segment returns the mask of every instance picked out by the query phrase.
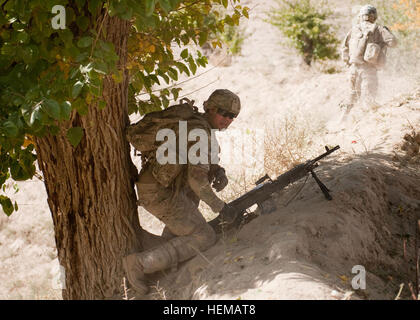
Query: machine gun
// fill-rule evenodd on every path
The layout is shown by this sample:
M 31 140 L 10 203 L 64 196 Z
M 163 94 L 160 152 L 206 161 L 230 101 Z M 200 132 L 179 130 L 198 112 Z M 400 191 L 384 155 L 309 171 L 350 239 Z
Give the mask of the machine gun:
M 340 148 L 338 145 L 330 150 L 326 145 L 326 152 L 315 158 L 304 163 L 298 165 L 274 179 L 273 181 L 267 174 L 256 182 L 256 187 L 226 205 L 219 214 L 220 215 L 208 223 L 219 233 L 225 228 L 237 227 L 251 220 L 250 216 L 243 215 L 247 209 L 256 204 L 264 211 L 263 203 L 267 200 L 270 199 L 272 194 L 281 190 L 290 184 L 299 180 L 306 176 L 310 173 L 320 188 L 327 200 L 333 200 L 329 192 L 330 190 L 322 183 L 313 170 L 319 166 L 317 162 Z

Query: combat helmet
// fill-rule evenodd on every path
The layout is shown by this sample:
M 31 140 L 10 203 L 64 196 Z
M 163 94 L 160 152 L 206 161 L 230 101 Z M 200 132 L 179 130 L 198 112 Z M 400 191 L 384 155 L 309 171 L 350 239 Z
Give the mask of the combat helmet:
M 369 17 L 373 17 L 374 21 L 376 21 L 377 17 L 377 11 L 375 7 L 371 5 L 366 5 L 362 7 L 359 12 L 359 16 L 364 20 L 369 20 Z
M 226 111 L 232 113 L 236 116 L 238 115 L 241 109 L 241 105 L 240 100 L 238 96 L 232 92 L 226 89 L 217 89 L 209 96 L 208 100 L 203 103 L 205 111 L 212 108 L 225 110 Z

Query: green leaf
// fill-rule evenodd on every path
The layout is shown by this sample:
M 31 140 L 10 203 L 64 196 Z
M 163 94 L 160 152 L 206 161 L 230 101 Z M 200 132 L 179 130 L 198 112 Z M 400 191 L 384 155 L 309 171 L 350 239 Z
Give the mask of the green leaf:
M 64 101 L 60 106 L 60 119 L 63 120 L 70 120 L 70 118 L 72 107 L 70 102 L 68 101 Z
M 195 74 L 197 70 L 197 66 L 192 58 L 188 60 L 190 69 L 191 70 L 193 74 Z
M 18 128 L 15 123 L 9 120 L 6 120 L 3 124 L 3 129 L 4 129 L 7 136 L 12 137 L 16 137 L 18 133 Z
M 79 54 L 76 57 L 76 62 L 81 63 L 89 57 L 89 54 L 87 52 L 83 52 Z
M 12 179 L 13 179 L 16 181 L 22 181 L 28 179 L 29 177 L 28 173 L 27 173 L 22 165 L 17 161 L 16 161 L 11 164 L 10 169 Z
M 184 49 L 181 53 L 180 55 L 183 59 L 187 59 L 188 57 L 188 49 Z
M 170 4 L 169 0 L 159 0 L 159 3 L 162 9 L 167 13 L 169 13 L 172 9 L 171 2 Z
M 169 101 L 166 96 L 161 96 L 162 103 L 164 108 L 167 108 L 169 105 Z
M 155 74 L 151 74 L 147 76 L 154 82 L 159 85 L 160 85 L 160 82 L 158 78 Z
M 182 64 L 184 63 L 179 62 L 175 62 L 176 67 L 181 71 L 179 72 L 183 72 L 189 76 L 190 76 L 190 72 L 186 65 Z
M 169 1 L 171 4 L 173 10 L 175 10 L 181 2 L 183 0 L 169 0 Z
M 19 41 L 23 43 L 27 41 L 28 37 L 28 34 L 24 31 L 20 32 L 19 32 L 16 38 Z
M 68 29 L 63 29 L 65 30 L 60 30 L 59 35 L 65 45 L 66 48 L 68 48 L 68 52 L 74 52 L 74 49 L 69 49 L 73 47 L 73 41 L 72 43 L 73 37 L 73 33 Z
M 153 13 L 155 8 L 156 2 L 158 0 L 148 0 L 144 1 L 146 2 L 146 7 L 145 5 L 146 10 L 146 14 L 147 16 L 151 16 Z
M 107 52 L 114 52 L 114 47 L 112 43 L 108 42 L 107 42 L 100 40 L 99 42 L 100 48 Z
M 73 86 L 72 92 L 72 96 L 73 98 L 77 98 L 79 95 L 84 85 L 81 81 L 77 81 Z
M 93 63 L 93 67 L 96 72 L 103 74 L 107 74 L 109 71 L 108 66 L 105 62 L 101 61 L 96 61 Z
M 67 130 L 67 138 L 72 145 L 73 147 L 77 147 L 77 146 L 80 142 L 83 136 L 83 129 L 80 127 L 74 127 Z
M 170 79 L 165 73 L 160 70 L 157 71 L 157 72 L 159 76 L 163 78 L 168 85 L 170 83 Z
M 72 106 L 81 116 L 86 115 L 88 112 L 88 106 L 85 100 L 81 98 L 77 98 L 74 102 L 73 100 Z
M 160 97 L 154 96 L 156 95 L 151 94 L 151 98 L 150 99 L 153 103 L 155 108 L 160 108 L 162 104 L 162 101 L 158 98 Z
M 124 20 L 130 20 L 133 15 L 133 9 L 130 7 L 122 13 L 119 17 Z
M 79 9 L 82 9 L 84 5 L 86 0 L 75 0 L 76 3 Z
M 208 33 L 206 30 L 205 32 L 201 32 L 199 36 L 199 45 L 202 46 L 205 44 L 208 38 Z
M 95 17 L 100 5 L 102 5 L 103 1 L 101 0 L 89 0 L 88 3 L 88 9 Z
M 176 69 L 172 68 L 169 68 L 168 71 L 169 76 L 174 80 L 177 81 L 178 79 L 178 71 L 177 73 Z
M 77 43 L 77 46 L 80 48 L 85 48 L 91 46 L 91 45 L 93 41 L 92 37 L 86 36 L 81 38 L 80 38 Z
M 171 92 L 173 96 L 175 101 L 177 100 L 179 95 L 179 91 L 181 91 L 181 88 L 175 88 L 171 89 Z
M 30 116 L 29 123 L 30 126 L 33 126 L 37 120 L 41 121 L 42 120 L 41 107 L 39 106 L 37 106 L 32 112 Z
M 43 111 L 49 115 L 52 118 L 56 120 L 58 120 L 61 118 L 60 115 L 61 114 L 60 110 L 60 106 L 58 102 L 54 100 L 50 99 L 45 99 L 43 103 L 42 102 L 42 107 Z
M 7 216 L 9 216 L 13 213 L 14 209 L 13 205 L 10 199 L 10 198 L 7 197 L 3 195 L 0 195 L 0 203 L 4 212 Z
M 90 22 L 88 18 L 84 15 L 83 15 L 76 18 L 76 23 L 79 28 L 83 31 L 86 31 L 88 28 Z
M 75 79 L 73 78 L 79 73 L 80 69 L 79 68 L 75 68 L 71 71 L 70 76 L 69 78 L 71 79 Z

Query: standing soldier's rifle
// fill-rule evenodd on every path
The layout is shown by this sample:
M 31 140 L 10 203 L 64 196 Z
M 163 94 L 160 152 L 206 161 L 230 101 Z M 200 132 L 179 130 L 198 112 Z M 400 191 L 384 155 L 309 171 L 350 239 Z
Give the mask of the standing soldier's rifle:
M 244 214 L 247 209 L 256 204 L 264 211 L 263 202 L 271 198 L 272 194 L 281 190 L 290 184 L 297 181 L 306 176 L 310 173 L 317 183 L 327 200 L 333 200 L 329 192 L 330 190 L 322 183 L 313 170 L 318 166 L 317 162 L 340 148 L 338 145 L 332 149 L 330 149 L 326 146 L 326 152 L 322 154 L 314 159 L 298 165 L 273 180 L 271 180 L 267 174 L 256 182 L 256 187 L 226 205 L 215 219 L 208 222 L 214 228 L 216 232 L 221 232 L 223 227 L 231 228 L 232 227 L 237 227 L 248 220 Z

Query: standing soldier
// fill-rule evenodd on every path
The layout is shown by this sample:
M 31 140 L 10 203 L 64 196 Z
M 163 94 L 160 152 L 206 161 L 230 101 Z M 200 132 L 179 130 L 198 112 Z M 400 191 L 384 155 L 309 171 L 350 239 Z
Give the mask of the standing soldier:
M 345 38 L 342 47 L 342 58 L 346 64 L 350 67 L 350 95 L 349 100 L 344 106 L 346 115 L 360 98 L 368 105 L 371 106 L 377 105 L 375 101 L 378 83 L 377 74 L 377 69 L 383 67 L 385 63 L 387 47 L 395 47 L 397 44 L 397 40 L 387 27 L 376 24 L 377 14 L 376 8 L 370 5 L 365 5 L 360 10 L 357 24 L 353 26 Z
M 142 252 L 131 254 L 123 258 L 123 264 L 129 284 L 140 294 L 145 294 L 148 290 L 145 280 L 145 274 L 153 273 L 174 266 L 179 262 L 189 259 L 212 246 L 216 240 L 215 231 L 206 221 L 198 209 L 200 199 L 205 202 L 216 213 L 221 211 L 226 204 L 213 192 L 212 187 L 218 192 L 224 188 L 228 182 L 224 169 L 214 162 L 214 151 L 218 160 L 219 147 L 217 143 L 217 150 L 205 151 L 208 162 L 195 164 L 189 161 L 182 164 L 159 163 L 159 151 L 156 147 L 156 127 L 168 129 L 172 129 L 179 140 L 181 135 L 180 120 L 186 120 L 189 133 L 195 129 L 203 130 L 207 133 L 209 149 L 213 145 L 212 140 L 212 129 L 221 130 L 226 129 L 238 115 L 241 107 L 239 97 L 227 89 L 218 89 L 212 93 L 204 105 L 205 114 L 199 113 L 192 103 L 186 103 L 147 115 L 137 124 L 130 127 L 127 135 L 130 142 L 142 152 L 142 169 L 136 184 L 138 193 L 138 204 L 158 218 L 175 237 L 162 245 Z M 147 147 L 145 142 L 149 136 L 153 136 L 153 141 Z M 177 150 L 177 160 L 181 149 L 176 147 L 171 150 Z M 154 148 L 149 147 L 154 144 Z M 179 141 L 180 145 L 184 142 Z

